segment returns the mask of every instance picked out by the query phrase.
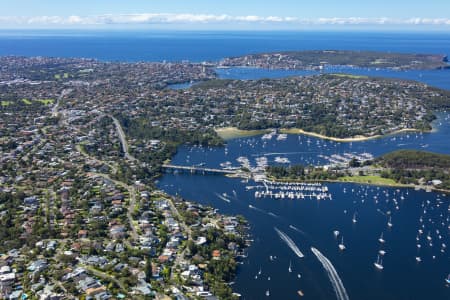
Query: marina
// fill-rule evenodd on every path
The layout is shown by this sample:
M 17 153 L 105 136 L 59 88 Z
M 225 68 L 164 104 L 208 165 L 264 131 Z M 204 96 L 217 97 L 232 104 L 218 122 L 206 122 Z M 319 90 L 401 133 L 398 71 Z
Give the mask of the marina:
M 331 200 L 332 197 L 330 193 L 328 193 L 328 188 L 319 183 L 283 183 L 270 181 L 266 180 L 262 180 L 263 185 L 246 186 L 246 190 L 255 190 L 254 195 L 255 198 L 265 198 L 265 197 L 277 199 L 292 199 L 290 200 L 300 199 Z

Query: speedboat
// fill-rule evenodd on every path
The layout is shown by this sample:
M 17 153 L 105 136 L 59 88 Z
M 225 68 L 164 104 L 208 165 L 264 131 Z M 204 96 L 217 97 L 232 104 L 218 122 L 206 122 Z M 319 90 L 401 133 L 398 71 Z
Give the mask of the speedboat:
M 345 250 L 346 248 L 344 244 L 343 237 L 341 238 L 341 242 L 338 246 L 341 251 Z

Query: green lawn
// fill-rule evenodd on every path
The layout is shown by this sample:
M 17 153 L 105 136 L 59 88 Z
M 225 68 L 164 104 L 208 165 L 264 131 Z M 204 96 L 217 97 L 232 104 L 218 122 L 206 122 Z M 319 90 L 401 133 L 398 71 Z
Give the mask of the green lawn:
M 37 100 L 37 101 L 45 105 L 49 105 L 54 103 L 54 99 L 41 99 Z
M 368 76 L 360 75 L 343 74 L 339 73 L 335 73 L 331 75 L 339 77 L 344 77 L 354 79 L 368 78 Z
M 216 133 L 223 139 L 228 140 L 236 138 L 246 137 L 253 136 L 261 134 L 268 132 L 268 130 L 242 130 L 235 128 L 231 127 L 227 127 L 225 128 L 220 128 L 216 129 Z
M 33 103 L 31 101 L 25 98 L 23 98 L 22 101 L 24 103 L 27 105 L 31 105 Z
M 339 178 L 339 181 L 343 181 L 361 183 L 365 183 L 379 185 L 400 185 L 393 180 L 394 179 L 383 178 L 379 176 L 347 176 Z
M 8 106 L 12 104 L 12 102 L 10 101 L 1 101 L 1 106 Z

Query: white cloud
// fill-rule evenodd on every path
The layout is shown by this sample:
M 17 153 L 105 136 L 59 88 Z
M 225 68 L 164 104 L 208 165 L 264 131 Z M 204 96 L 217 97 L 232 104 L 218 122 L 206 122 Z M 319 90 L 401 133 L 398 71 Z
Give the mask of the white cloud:
M 268 16 L 268 17 L 252 15 L 244 16 L 233 16 L 225 14 L 218 15 L 212 14 L 190 14 L 144 13 L 142 14 L 130 14 L 79 16 L 74 15 L 66 17 L 56 16 L 38 16 L 32 17 L 10 16 L 0 16 L 0 26 L 5 25 L 24 25 L 35 26 L 39 25 L 48 26 L 93 25 L 124 24 L 185 24 L 230 23 L 257 23 L 303 25 L 423 25 L 450 26 L 450 18 L 417 18 L 401 19 L 380 17 L 376 18 L 352 17 L 344 18 L 335 17 L 331 18 L 303 19 L 294 17 Z

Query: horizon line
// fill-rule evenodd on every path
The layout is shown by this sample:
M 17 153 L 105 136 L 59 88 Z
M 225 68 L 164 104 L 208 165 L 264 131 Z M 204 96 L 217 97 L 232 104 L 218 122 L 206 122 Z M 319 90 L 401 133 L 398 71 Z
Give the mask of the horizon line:
M 305 18 L 293 16 L 275 16 L 241 15 L 215 14 L 175 13 L 136 13 L 132 14 L 103 14 L 82 16 L 78 15 L 60 16 L 55 15 L 45 16 L 0 16 L 0 28 L 34 28 L 38 27 L 53 28 L 70 28 L 130 26 L 147 26 L 166 27 L 177 26 L 181 28 L 212 26 L 216 28 L 223 28 L 239 26 L 246 27 L 282 28 L 291 29 L 299 29 L 331 26 L 336 27 L 381 27 L 385 28 L 396 27 L 407 27 L 413 29 L 440 28 L 445 30 L 450 28 L 450 18 L 444 17 L 429 18 L 421 17 L 394 18 L 390 17 L 363 17 L 359 16 L 347 17 L 327 17 Z

